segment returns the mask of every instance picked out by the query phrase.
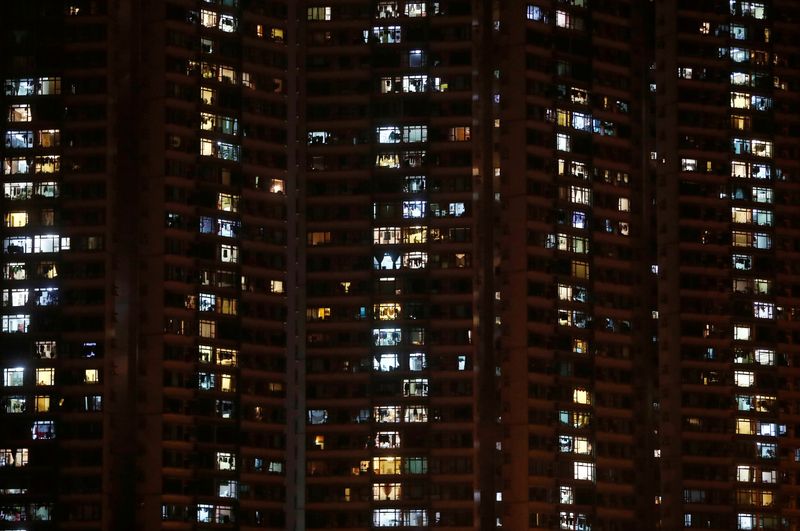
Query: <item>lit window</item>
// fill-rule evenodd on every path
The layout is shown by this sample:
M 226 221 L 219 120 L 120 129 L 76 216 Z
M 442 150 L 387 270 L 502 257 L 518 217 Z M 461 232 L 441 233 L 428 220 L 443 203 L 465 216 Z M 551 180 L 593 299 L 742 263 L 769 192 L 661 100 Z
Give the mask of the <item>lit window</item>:
M 28 465 L 29 453 L 28 448 L 20 448 L 16 449 L 2 448 L 0 451 L 0 467 L 22 467 Z
M 577 261 L 573 260 L 571 263 L 572 276 L 574 276 L 578 278 L 587 279 L 589 278 L 589 266 L 588 262 Z
M 470 127 L 454 127 L 449 130 L 448 137 L 450 141 L 469 141 L 471 138 L 471 132 Z
M 734 325 L 734 340 L 751 340 L 752 331 L 751 327 L 747 325 Z
M 577 462 L 577 461 L 573 463 L 574 471 L 574 479 L 579 480 L 595 481 L 595 467 L 594 463 L 584 462 Z
M 41 386 L 50 386 L 54 385 L 54 381 L 55 369 L 51 368 L 37 368 L 35 372 L 36 376 L 36 385 Z
M 231 392 L 235 391 L 236 387 L 235 382 L 235 378 L 233 375 L 224 373 L 220 375 L 220 390 L 224 392 Z
M 544 19 L 544 13 L 542 8 L 538 6 L 532 5 L 526 5 L 526 17 L 528 20 L 541 21 Z
M 374 439 L 375 447 L 384 449 L 397 448 L 401 447 L 400 438 L 400 433 L 396 431 L 377 431 Z
M 762 319 L 772 319 L 774 316 L 774 304 L 770 303 L 762 302 L 753 302 L 754 317 Z
M 55 438 L 55 427 L 53 421 L 34 421 L 32 428 L 32 440 L 49 440 Z
M 15 414 L 22 413 L 26 412 L 26 397 L 22 396 L 9 396 L 4 399 L 5 405 L 4 412 L 11 414 Z
M 405 16 L 412 17 L 425 17 L 427 13 L 426 12 L 426 2 L 405 2 L 404 8 L 404 12 Z
M 373 500 L 390 500 L 395 501 L 401 499 L 401 483 L 376 483 L 372 485 Z
M 218 484 L 217 493 L 219 497 L 228 498 L 238 498 L 238 482 L 235 480 L 218 480 Z
M 224 32 L 232 33 L 237 31 L 238 27 L 238 20 L 231 15 L 227 14 L 222 14 L 220 17 L 218 29 Z
M 774 351 L 766 349 L 757 349 L 754 351 L 755 359 L 756 363 L 763 365 L 774 365 Z
M 395 475 L 401 473 L 401 464 L 402 458 L 389 456 L 387 457 L 374 457 L 372 461 L 372 469 L 374 474 L 379 475 Z
M 562 133 L 558 133 L 556 136 L 556 147 L 558 150 L 567 152 L 571 151 L 571 139 L 569 135 Z
M 403 396 L 428 396 L 428 379 L 418 378 L 416 379 L 403 379 Z
M 84 369 L 84 383 L 99 383 L 99 369 Z
M 591 396 L 589 391 L 585 389 L 580 388 L 576 388 L 573 392 L 573 402 L 580 404 L 584 404 L 588 405 L 591 404 Z
M 331 20 L 331 7 L 311 7 L 307 9 L 307 19 L 317 21 L 327 21 Z
M 212 338 L 216 337 L 216 322 L 211 320 L 203 320 L 199 320 L 198 328 L 199 336 L 207 338 Z
M 34 397 L 34 407 L 35 411 L 41 413 L 50 411 L 50 396 L 46 395 L 38 395 Z
M 755 383 L 755 373 L 748 371 L 734 371 L 734 384 L 738 387 L 752 387 Z
M 32 117 L 31 112 L 31 105 L 27 104 L 18 104 L 9 106 L 8 122 L 27 122 L 31 121 Z
M 221 244 L 219 247 L 219 260 L 223 262 L 230 263 L 238 263 L 239 259 L 239 250 L 238 246 L 233 245 Z
M 576 186 L 569 186 L 570 197 L 570 201 L 574 203 L 589 205 L 591 204 L 591 190 L 588 188 Z
M 398 355 L 393 353 L 384 353 L 373 358 L 373 369 L 375 370 L 384 372 L 399 369 L 400 365 Z

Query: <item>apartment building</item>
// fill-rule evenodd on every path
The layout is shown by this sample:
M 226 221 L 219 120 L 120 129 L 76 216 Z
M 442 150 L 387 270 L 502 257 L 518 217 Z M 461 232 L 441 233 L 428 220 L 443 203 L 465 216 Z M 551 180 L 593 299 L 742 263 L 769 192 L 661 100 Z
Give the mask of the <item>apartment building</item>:
M 798 143 L 798 8 L 792 0 L 532 0 L 528 1 L 284 0 L 34 0 L 0 3 L 2 210 L 0 369 L 0 529 L 377 529 L 386 528 L 622 530 L 639 529 L 798 529 L 795 353 Z

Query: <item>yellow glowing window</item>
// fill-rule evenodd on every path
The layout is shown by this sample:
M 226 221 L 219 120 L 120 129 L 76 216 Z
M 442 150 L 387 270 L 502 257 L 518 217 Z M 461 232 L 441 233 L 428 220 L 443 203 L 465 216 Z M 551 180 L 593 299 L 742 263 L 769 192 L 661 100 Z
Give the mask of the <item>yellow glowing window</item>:
M 99 369 L 86 369 L 84 372 L 84 383 L 99 383 Z
M 235 380 L 233 375 L 227 374 L 220 374 L 220 387 L 221 391 L 228 392 L 235 391 Z
M 752 223 L 752 210 L 747 208 L 742 208 L 732 207 L 732 222 L 737 223 Z
M 256 27 L 256 36 L 260 38 L 263 38 L 264 36 L 264 26 L 261 24 L 257 24 Z
M 330 318 L 331 314 L 331 307 L 319 307 L 317 308 L 309 308 L 307 312 L 307 317 L 312 320 L 324 320 Z
M 210 105 L 214 104 L 215 100 L 215 90 L 210 88 L 202 87 L 201 90 L 201 101 L 205 104 Z
M 401 499 L 401 483 L 375 483 L 373 486 L 373 500 L 378 500 L 387 501 L 385 500 L 395 501 Z
M 450 130 L 449 137 L 450 141 L 469 141 L 471 138 L 471 131 L 470 127 L 466 126 L 464 127 L 455 127 Z
M 36 412 L 46 412 L 50 411 L 50 396 L 44 395 L 35 395 L 34 406 Z
M 588 352 L 588 341 L 581 339 L 573 339 L 573 352 L 582 354 Z
M 212 338 L 216 337 L 216 322 L 208 320 L 199 320 L 199 334 L 201 337 Z
M 216 360 L 217 364 L 225 366 L 236 366 L 238 358 L 238 351 L 234 349 L 230 349 L 218 348 L 217 353 Z
M 217 208 L 220 210 L 230 212 L 237 212 L 239 207 L 239 196 L 231 194 L 223 193 L 219 193 L 217 200 Z
M 52 368 L 36 368 L 36 384 L 42 386 L 50 386 L 54 385 L 54 378 L 55 370 Z
M 743 435 L 751 435 L 755 433 L 755 421 L 750 419 L 742 418 L 736 418 L 736 433 Z
M 270 179 L 270 187 L 269 189 L 270 193 L 284 193 L 285 188 L 283 179 Z
M 277 28 L 272 28 L 270 31 L 270 35 L 271 39 L 277 41 L 281 41 L 281 43 L 284 39 L 285 33 L 283 29 Z
M 324 435 L 316 435 L 315 438 L 314 443 L 317 448 L 321 450 L 324 450 L 325 443 L 325 439 Z
M 22 227 L 28 224 L 28 212 L 8 212 L 5 216 L 5 227 Z
M 270 292 L 275 293 L 283 293 L 284 291 L 284 285 L 283 281 L 279 280 L 271 280 L 270 283 Z
M 372 466 L 374 474 L 379 475 L 389 475 L 400 474 L 401 470 L 401 457 L 387 456 L 385 457 L 374 457 L 373 459 Z
M 742 130 L 749 130 L 750 128 L 751 120 L 749 116 L 737 115 L 731 115 L 731 127 L 735 129 Z
M 573 402 L 581 404 L 591 404 L 591 397 L 589 391 L 585 389 L 578 388 L 573 391 Z
M 60 145 L 60 130 L 56 129 L 52 129 L 48 130 L 40 130 L 38 133 L 38 139 L 40 147 L 49 148 L 56 147 Z
M 383 303 L 374 306 L 374 310 L 377 317 L 381 320 L 392 320 L 400 318 L 401 309 L 401 305 L 397 303 Z
M 307 243 L 312 246 L 317 245 L 322 245 L 331 242 L 331 232 L 316 231 L 318 232 L 309 232 L 307 236 Z
M 557 109 L 557 124 L 564 127 L 569 126 L 569 112 L 561 109 Z
M 589 279 L 589 266 L 588 262 L 576 261 L 572 261 L 572 275 L 578 278 Z

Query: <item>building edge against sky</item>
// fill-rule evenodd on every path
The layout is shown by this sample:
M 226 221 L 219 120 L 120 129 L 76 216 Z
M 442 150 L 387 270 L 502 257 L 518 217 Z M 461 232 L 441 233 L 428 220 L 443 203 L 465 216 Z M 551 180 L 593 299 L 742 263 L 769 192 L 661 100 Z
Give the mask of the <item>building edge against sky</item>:
M 0 529 L 373 529 L 386 528 L 626 530 L 631 529 L 798 529 L 795 343 L 797 298 L 798 48 L 793 34 L 800 15 L 794 1 L 695 0 L 381 1 L 153 0 L 0 3 L 3 212 L 0 353 Z

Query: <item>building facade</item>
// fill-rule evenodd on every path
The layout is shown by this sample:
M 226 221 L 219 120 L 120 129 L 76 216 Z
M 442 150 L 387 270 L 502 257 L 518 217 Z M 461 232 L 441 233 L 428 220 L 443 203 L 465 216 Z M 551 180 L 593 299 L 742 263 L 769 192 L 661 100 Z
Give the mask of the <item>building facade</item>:
M 634 529 L 798 529 L 795 344 L 797 231 L 799 49 L 794 36 L 800 10 L 792 0 L 534 0 L 528 1 L 282 0 L 34 0 L 0 4 L 2 211 L 0 370 L 0 529 L 351 529 L 412 528 L 619 531 Z

